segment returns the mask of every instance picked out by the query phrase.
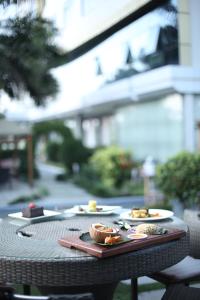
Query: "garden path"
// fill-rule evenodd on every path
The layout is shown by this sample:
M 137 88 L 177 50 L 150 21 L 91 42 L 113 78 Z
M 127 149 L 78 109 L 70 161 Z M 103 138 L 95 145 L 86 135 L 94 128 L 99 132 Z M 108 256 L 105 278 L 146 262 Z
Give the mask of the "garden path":
M 12 188 L 8 185 L 0 187 L 0 215 L 6 215 L 9 210 L 18 211 L 25 204 L 9 205 L 9 203 L 13 200 L 23 196 L 27 197 L 36 193 L 43 191 L 48 191 L 48 195 L 44 195 L 41 200 L 36 202 L 50 209 L 59 209 L 72 207 L 73 205 L 80 204 L 87 204 L 89 200 L 95 198 L 100 205 L 121 205 L 127 208 L 135 206 L 139 207 L 144 205 L 144 200 L 142 196 L 133 196 L 121 197 L 105 198 L 95 197 L 72 183 L 68 182 L 56 181 L 55 178 L 56 175 L 62 173 L 62 168 L 45 164 L 40 162 L 37 165 L 41 176 L 40 176 L 39 180 L 35 181 L 33 188 L 29 187 L 26 183 L 15 180 L 12 184 Z

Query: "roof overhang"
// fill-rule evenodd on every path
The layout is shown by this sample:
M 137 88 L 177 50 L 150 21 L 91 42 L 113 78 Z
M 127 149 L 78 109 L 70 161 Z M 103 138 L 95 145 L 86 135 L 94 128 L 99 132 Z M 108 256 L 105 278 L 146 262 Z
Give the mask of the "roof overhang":
M 108 102 L 117 102 L 121 104 L 136 101 L 144 100 L 148 99 L 150 100 L 154 97 L 162 96 L 169 93 L 192 94 L 200 94 L 200 70 L 190 67 L 169 65 L 162 67 L 140 74 L 121 80 L 115 82 L 111 84 L 104 85 L 96 91 L 86 96 L 82 100 L 82 108 L 101 104 L 104 105 Z
M 0 122 L 0 141 L 3 140 L 9 140 L 15 138 L 20 138 L 25 137 L 29 135 L 31 135 L 31 129 L 30 125 L 20 123 L 6 120 L 5 119 L 1 119 Z
M 112 114 L 114 113 L 115 109 L 136 102 L 147 101 L 173 93 L 186 94 L 200 94 L 200 70 L 192 68 L 192 67 L 169 65 L 146 72 L 134 76 L 101 86 L 98 90 L 82 98 L 82 104 L 78 109 L 58 114 L 53 119 L 71 119 L 77 117 L 89 118 Z M 52 116 L 44 119 L 52 119 Z

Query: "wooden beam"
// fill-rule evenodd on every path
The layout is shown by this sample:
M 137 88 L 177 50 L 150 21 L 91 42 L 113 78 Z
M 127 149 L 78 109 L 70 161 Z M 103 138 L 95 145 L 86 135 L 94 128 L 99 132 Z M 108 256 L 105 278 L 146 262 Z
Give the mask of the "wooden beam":
M 28 171 L 28 181 L 30 186 L 33 187 L 33 152 L 32 137 L 30 134 L 27 138 L 27 155 Z

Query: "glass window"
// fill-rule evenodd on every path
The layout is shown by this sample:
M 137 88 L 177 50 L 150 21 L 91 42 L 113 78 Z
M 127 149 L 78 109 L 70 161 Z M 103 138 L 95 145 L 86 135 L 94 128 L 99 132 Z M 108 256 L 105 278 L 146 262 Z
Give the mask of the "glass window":
M 130 106 L 119 109 L 116 115 L 117 143 L 123 147 L 130 150 L 133 154 L 135 158 L 142 159 L 150 155 L 157 161 L 164 161 L 169 157 L 174 155 L 182 149 L 183 143 L 183 121 L 182 100 L 182 96 L 175 94 L 171 94 L 171 95 L 161 98 L 143 102 Z M 156 112 L 156 118 L 155 115 L 155 110 Z
M 174 1 L 168 1 L 166 4 L 148 13 L 125 28 L 121 30 L 108 39 L 97 47 L 96 48 L 96 53 L 98 53 L 98 58 L 104 72 L 105 78 L 107 83 L 142 72 L 161 66 L 169 64 L 178 64 L 178 42 L 177 19 L 177 8 Z M 132 59 L 127 60 L 127 56 Z

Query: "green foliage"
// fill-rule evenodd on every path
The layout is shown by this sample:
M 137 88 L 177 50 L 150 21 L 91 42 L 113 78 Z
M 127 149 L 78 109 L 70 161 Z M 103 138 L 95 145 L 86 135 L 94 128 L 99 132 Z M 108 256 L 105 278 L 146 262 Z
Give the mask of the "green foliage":
M 120 282 L 117 287 L 114 294 L 113 300 L 127 300 L 131 299 L 131 288 L 130 284 L 125 284 L 121 282 Z M 138 287 L 138 291 L 139 293 L 151 291 L 156 290 L 163 289 L 166 287 L 162 284 L 157 282 L 156 283 L 152 283 L 140 285 Z M 143 298 L 142 296 L 141 298 Z
M 11 205 L 23 203 L 35 202 L 46 196 L 50 195 L 49 194 L 48 190 L 45 188 L 40 188 L 39 190 L 32 194 L 31 195 L 21 196 L 17 198 L 12 200 L 9 204 Z
M 173 207 L 171 202 L 167 199 L 166 199 L 162 201 L 154 204 L 152 205 L 148 205 L 148 208 L 153 209 L 160 209 L 173 210 Z
M 73 166 L 75 163 L 79 165 L 80 166 L 87 162 L 91 154 L 91 150 L 84 146 L 80 140 L 73 138 L 69 139 L 64 139 L 62 147 L 62 160 L 64 164 L 67 168 L 70 173 L 73 173 Z
M 0 5 L 4 5 L 2 6 L 5 7 L 11 4 L 17 4 L 17 0 L 0 0 Z
M 51 133 L 52 132 L 56 132 L 63 136 L 70 139 L 71 138 L 73 138 L 73 135 L 70 129 L 66 126 L 65 126 L 63 121 L 59 120 L 54 121 L 55 120 L 51 121 L 41 122 L 33 125 L 33 133 L 34 137 L 36 140 L 42 135 L 47 135 Z
M 20 18 L 19 17 L 2 21 L 0 23 L 1 32 L 0 35 L 0 89 L 2 89 L 12 98 L 16 98 L 20 99 L 21 91 L 28 91 L 30 95 L 34 100 L 36 105 L 40 105 L 44 104 L 46 99 L 55 95 L 58 90 L 58 85 L 56 80 L 52 75 L 50 71 L 62 57 L 63 55 L 58 47 L 52 42 L 57 33 L 56 29 L 51 21 L 37 17 L 27 15 L 27 16 Z M 3 1 L 4 6 L 7 1 Z
M 87 164 L 83 166 L 80 173 L 73 176 L 73 182 L 78 185 L 85 189 L 90 193 L 97 196 L 106 197 L 111 197 L 115 195 L 113 189 L 104 185 L 101 180 L 99 176 L 96 171 L 91 164 Z
M 157 172 L 156 181 L 158 186 L 165 195 L 170 198 L 174 198 L 178 199 L 182 202 L 185 207 L 188 207 L 192 205 L 200 204 L 200 153 L 194 153 L 182 152 L 168 160 L 165 164 L 161 165 L 157 168 Z
M 64 173 L 59 173 L 61 174 L 57 174 L 55 177 L 55 180 L 58 181 L 63 182 L 67 180 L 68 178 L 69 180 L 69 178 L 68 174 Z
M 49 161 L 56 162 L 60 162 L 61 156 L 61 145 L 60 143 L 48 141 L 46 149 L 47 151 L 47 157 Z
M 104 197 L 112 197 L 130 195 L 143 195 L 144 193 L 143 182 L 138 180 L 136 181 L 130 180 L 130 170 L 124 177 L 124 173 L 120 174 L 121 177 L 116 179 L 121 181 L 123 177 L 123 181 L 119 184 L 113 185 L 107 183 L 109 182 L 118 182 L 114 180 L 117 178 L 111 178 L 102 181 L 102 173 L 97 170 L 96 165 L 93 160 L 95 156 L 95 163 L 97 158 L 95 154 L 102 150 L 98 149 L 91 158 L 89 164 L 83 166 L 79 174 L 76 174 L 73 178 L 74 183 L 81 186 L 85 189 L 90 193 L 97 196 Z M 109 175 L 116 174 L 117 172 L 109 173 Z M 130 165 L 133 163 L 129 161 Z M 119 166 L 114 166 L 117 167 Z
M 44 136 L 49 137 L 50 133 L 55 132 L 62 137 L 62 141 L 59 146 L 54 143 L 50 142 L 48 150 L 48 154 L 51 155 L 51 159 L 57 159 L 52 161 L 54 161 L 63 163 L 66 169 L 66 172 L 73 173 L 73 166 L 75 162 L 80 166 L 87 162 L 88 159 L 91 154 L 91 150 L 85 147 L 80 140 L 76 139 L 70 129 L 65 125 L 63 121 L 50 121 L 48 122 L 42 122 L 34 125 L 33 130 L 34 141 L 34 145 L 36 144 L 40 136 Z M 53 149 L 58 153 L 52 153 Z
M 113 187 L 112 188 L 107 186 L 98 178 L 96 173 L 91 173 L 87 178 L 87 173 L 83 172 L 83 169 L 80 174 L 75 175 L 73 178 L 73 182 L 78 185 L 85 189 L 90 193 L 96 196 L 109 198 L 107 197 L 131 196 L 129 195 L 133 196 L 144 195 L 143 183 L 137 183 L 129 181 L 124 182 L 122 186 L 117 188 Z M 92 177 L 91 174 L 95 176 Z
M 134 196 L 144 195 L 144 186 L 143 181 L 138 181 L 128 180 L 126 181 L 125 181 L 121 187 L 120 192 L 121 195 L 136 195 Z
M 73 139 L 73 135 L 71 131 L 68 127 L 66 127 L 63 121 L 57 120 L 55 121 L 50 121 L 42 122 L 35 124 L 34 125 L 32 129 L 33 133 L 33 138 L 34 150 L 35 152 L 36 145 L 39 140 L 41 136 L 45 136 L 47 141 L 52 132 L 55 132 L 61 136 L 63 140 L 69 140 Z M 60 145 L 60 148 L 57 146 L 50 144 L 53 143 L 54 145 L 54 142 L 48 141 L 47 145 L 47 156 L 55 155 L 60 160 L 54 160 L 55 156 L 54 158 L 50 157 L 48 158 L 54 162 L 63 162 L 63 156 L 62 145 Z M 58 151 L 58 153 L 52 154 L 52 149 L 49 149 L 53 147 L 58 149 L 54 151 Z
M 126 180 L 130 179 L 132 164 L 131 156 L 130 153 L 116 146 L 111 146 L 104 149 L 97 150 L 93 155 L 90 160 L 90 163 L 93 168 L 97 173 L 98 174 L 100 179 L 105 186 L 109 188 L 113 188 L 122 186 L 122 185 Z
M 28 168 L 28 164 L 27 157 L 28 157 L 27 153 L 27 149 L 19 151 L 18 155 L 20 160 L 19 170 L 18 170 L 20 177 L 24 179 L 26 182 L 27 180 Z M 40 176 L 35 164 L 35 162 L 33 159 L 33 177 L 36 179 L 40 177 L 38 176 Z

